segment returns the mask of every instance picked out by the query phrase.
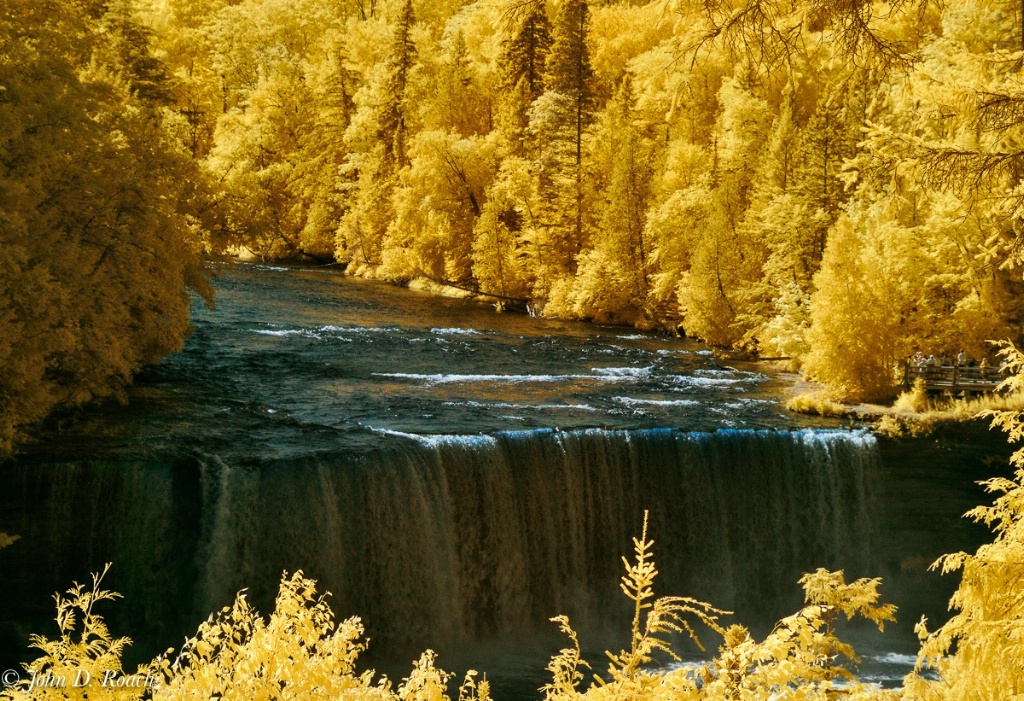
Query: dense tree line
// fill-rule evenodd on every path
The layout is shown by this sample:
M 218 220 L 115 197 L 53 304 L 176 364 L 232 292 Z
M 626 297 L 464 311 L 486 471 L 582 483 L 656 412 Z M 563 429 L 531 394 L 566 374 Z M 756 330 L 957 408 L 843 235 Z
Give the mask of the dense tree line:
M 893 367 L 911 352 L 986 354 L 986 340 L 1018 333 L 1020 275 L 1012 270 L 1018 240 L 1021 100 L 1018 7 L 1008 2 L 815 3 L 539 0 L 354 1 L 336 0 L 138 0 L 137 11 L 154 33 L 155 54 L 171 75 L 168 114 L 177 137 L 216 186 L 214 246 L 243 245 L 263 256 L 338 260 L 353 273 L 401 282 L 424 277 L 531 304 L 547 315 L 676 330 L 715 344 L 789 358 L 848 397 L 881 397 L 893 392 Z
M 149 32 L 125 0 L 6 0 L 0 15 L 0 220 L 0 457 L 10 450 L 20 425 L 46 416 L 51 410 L 118 394 L 139 368 L 180 347 L 189 323 L 189 289 L 205 291 L 199 218 L 191 210 L 207 197 L 198 191 L 198 166 L 165 130 L 161 114 L 172 98 L 162 63 L 152 56 Z

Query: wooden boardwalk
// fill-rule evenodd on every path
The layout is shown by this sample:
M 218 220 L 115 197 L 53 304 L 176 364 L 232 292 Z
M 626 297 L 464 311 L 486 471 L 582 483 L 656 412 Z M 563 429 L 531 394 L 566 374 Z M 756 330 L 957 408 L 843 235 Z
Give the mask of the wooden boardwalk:
M 1000 384 L 1008 377 L 1008 372 L 1001 368 L 960 365 L 917 365 L 907 360 L 904 370 L 904 387 L 909 389 L 918 378 L 924 380 L 927 392 L 971 395 L 995 392 Z

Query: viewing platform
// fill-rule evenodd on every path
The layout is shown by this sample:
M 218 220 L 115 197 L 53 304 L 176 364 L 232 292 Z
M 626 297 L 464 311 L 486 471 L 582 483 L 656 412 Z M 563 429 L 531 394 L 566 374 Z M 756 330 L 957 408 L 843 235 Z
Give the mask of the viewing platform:
M 976 365 L 944 364 L 916 364 L 909 360 L 905 362 L 903 384 L 906 389 L 912 387 L 916 380 L 922 379 L 928 392 L 971 395 L 993 393 L 1009 375 L 1005 368 Z

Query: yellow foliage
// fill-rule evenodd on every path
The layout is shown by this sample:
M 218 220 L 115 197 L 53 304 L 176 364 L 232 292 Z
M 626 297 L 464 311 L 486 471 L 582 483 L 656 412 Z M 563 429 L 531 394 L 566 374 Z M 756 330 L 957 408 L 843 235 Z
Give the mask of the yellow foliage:
M 273 614 L 265 621 L 239 593 L 233 605 L 210 617 L 172 658 L 171 650 L 129 675 L 121 667 L 121 656 L 130 639 L 112 637 L 101 616 L 92 609 L 96 603 L 120 597 L 99 587 L 106 570 L 94 577 L 91 591 L 76 584 L 65 597 L 57 596 L 57 620 L 62 636 L 55 640 L 33 635 L 32 644 L 45 654 L 26 666 L 28 676 L 16 685 L 0 693 L 0 701 L 45 701 L 89 699 L 150 699 L 157 701 L 224 699 L 230 701 L 345 699 L 353 701 L 452 701 L 446 690 L 451 675 L 435 667 L 435 653 L 426 651 L 396 690 L 385 677 L 374 682 L 372 671 L 356 673 L 357 656 L 367 648 L 359 618 L 337 622 L 324 597 L 317 595 L 314 582 L 298 573 L 283 576 Z M 459 690 L 458 701 L 490 701 L 488 682 L 475 680 L 476 671 L 468 672 Z M 114 684 L 118 678 L 132 683 Z
M 900 394 L 892 407 L 898 411 L 913 412 L 919 413 L 928 409 L 930 404 L 926 389 L 926 382 L 921 378 L 917 378 L 909 391 Z
M 906 679 L 907 697 L 911 699 L 1009 699 L 1024 694 L 1024 536 L 1024 452 L 1022 448 L 1010 458 L 1016 469 L 1012 478 L 993 478 L 982 483 L 988 492 L 998 495 L 992 506 L 979 506 L 967 513 L 968 517 L 989 527 L 996 534 L 993 542 L 983 545 L 973 554 L 961 552 L 945 555 L 931 566 L 945 573 L 961 570 L 961 582 L 949 604 L 956 612 L 949 621 L 936 630 L 930 631 L 924 618 L 916 628 L 922 641 L 916 671 Z M 1006 430 L 1011 442 L 1019 442 L 1024 435 L 1024 421 L 1019 411 L 989 411 L 993 424 Z M 1024 389 L 1024 355 L 1008 342 L 1001 350 L 1014 374 L 1008 382 L 1009 388 L 1017 393 Z M 939 681 L 930 680 L 920 672 L 930 668 L 938 674 Z
M 645 517 L 643 534 L 634 541 L 636 559 L 633 564 L 623 559 L 626 570 L 621 589 L 634 603 L 630 649 L 609 655 L 608 679 L 598 676 L 588 689 L 580 692 L 581 668 L 590 666 L 581 658 L 578 638 L 565 617 L 553 618 L 572 643 L 551 660 L 552 682 L 544 687 L 545 701 L 600 701 L 627 698 L 648 701 L 760 701 L 766 698 L 812 699 L 896 699 L 895 695 L 855 683 L 851 671 L 837 662 L 840 655 L 856 663 L 855 651 L 834 634 L 837 616 L 863 617 L 883 628 L 886 621 L 894 621 L 895 606 L 878 603 L 879 579 L 863 579 L 847 584 L 842 573 L 820 569 L 801 578 L 807 605 L 797 613 L 778 622 L 771 633 L 761 642 L 755 641 L 744 626 L 721 627 L 719 616 L 727 614 L 705 603 L 683 597 L 654 598 L 652 585 L 657 572 L 652 561 Z M 684 632 L 703 649 L 686 615 L 724 637 L 716 657 L 706 664 L 669 669 L 649 667 L 656 650 L 678 660 L 668 643 L 667 634 Z
M 821 269 L 815 279 L 817 290 L 813 297 L 811 310 L 812 324 L 808 336 L 812 349 L 805 362 L 807 374 L 828 383 L 847 400 L 877 400 L 894 393 L 895 381 L 894 370 L 898 361 L 910 354 L 907 337 L 901 326 L 907 308 L 912 304 L 913 280 L 902 273 L 913 243 L 913 236 L 887 217 L 884 212 L 874 211 L 862 217 L 843 216 L 835 227 L 827 247 Z M 899 251 L 887 250 L 892 246 L 899 246 Z
M 930 435 L 935 427 L 936 421 L 930 416 L 907 416 L 896 414 L 886 414 L 879 419 L 874 427 L 874 433 L 892 438 L 899 438 L 910 437 L 915 438 Z
M 157 663 L 142 665 L 133 673 L 124 672 L 121 662 L 122 651 L 131 641 L 127 637 L 113 638 L 101 615 L 94 610 L 97 603 L 120 598 L 119 594 L 101 589 L 100 585 L 109 568 L 109 563 L 102 573 L 93 575 L 92 588 L 88 589 L 77 583 L 63 596 L 55 595 L 59 636 L 55 640 L 36 634 L 30 638 L 31 646 L 42 652 L 41 656 L 25 666 L 26 676 L 19 683 L 0 693 L 0 699 L 7 701 L 33 701 L 65 699 L 86 699 L 130 701 L 143 698 L 149 685 L 158 683 L 160 672 Z M 132 679 L 135 683 L 127 685 L 116 684 L 121 679 Z
M 786 408 L 790 411 L 806 414 L 815 414 L 828 417 L 844 417 L 850 414 L 849 408 L 842 404 L 836 402 L 824 393 L 815 393 L 809 394 L 805 393 L 793 397 L 786 402 Z
M 118 32 L 90 16 L 81 3 L 8 0 L 0 17 L 0 178 L 0 459 L 10 451 L 23 425 L 42 418 L 57 407 L 77 407 L 99 397 L 119 397 L 135 372 L 180 347 L 189 328 L 189 287 L 207 294 L 194 198 L 201 185 L 197 167 L 167 139 L 157 105 L 142 96 L 140 67 L 121 58 Z

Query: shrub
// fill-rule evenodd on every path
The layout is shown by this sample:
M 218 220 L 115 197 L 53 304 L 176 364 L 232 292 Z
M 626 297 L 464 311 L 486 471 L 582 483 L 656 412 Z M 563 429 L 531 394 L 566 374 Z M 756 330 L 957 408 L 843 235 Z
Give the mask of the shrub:
M 892 407 L 898 411 L 920 413 L 928 410 L 930 406 L 929 398 L 927 394 L 925 381 L 921 378 L 917 378 L 909 391 L 900 394 Z
M 797 395 L 788 400 L 785 406 L 790 411 L 806 414 L 815 414 L 827 417 L 847 417 L 850 413 L 849 408 L 820 393 Z

